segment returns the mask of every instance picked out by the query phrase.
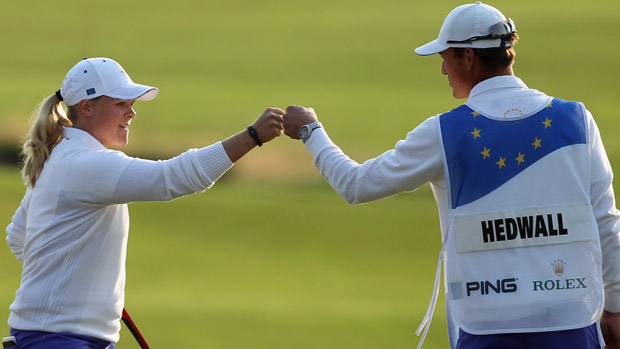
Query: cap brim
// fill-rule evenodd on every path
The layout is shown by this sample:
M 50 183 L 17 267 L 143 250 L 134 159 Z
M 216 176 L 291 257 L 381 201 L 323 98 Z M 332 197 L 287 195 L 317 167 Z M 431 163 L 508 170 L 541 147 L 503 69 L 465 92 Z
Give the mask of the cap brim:
M 442 52 L 447 49 L 450 48 L 441 43 L 436 39 L 426 44 L 415 49 L 415 53 L 421 56 L 426 56 L 436 54 Z
M 158 93 L 158 88 L 134 83 L 130 85 L 119 88 L 105 93 L 106 96 L 119 99 L 128 100 L 134 100 L 146 101 L 154 99 Z

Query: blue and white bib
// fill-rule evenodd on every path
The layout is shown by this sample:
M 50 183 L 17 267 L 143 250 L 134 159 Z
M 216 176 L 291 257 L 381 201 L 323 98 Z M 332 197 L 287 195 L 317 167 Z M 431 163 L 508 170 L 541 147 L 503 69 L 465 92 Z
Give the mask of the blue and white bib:
M 585 327 L 597 321 L 603 307 L 603 294 L 600 250 L 598 232 L 590 201 L 589 153 L 584 106 L 579 103 L 554 99 L 549 105 L 532 115 L 508 119 L 487 117 L 464 105 L 440 116 L 439 121 L 450 204 L 448 236 L 444 243 L 447 298 L 452 314 L 459 327 L 472 334 L 549 331 Z

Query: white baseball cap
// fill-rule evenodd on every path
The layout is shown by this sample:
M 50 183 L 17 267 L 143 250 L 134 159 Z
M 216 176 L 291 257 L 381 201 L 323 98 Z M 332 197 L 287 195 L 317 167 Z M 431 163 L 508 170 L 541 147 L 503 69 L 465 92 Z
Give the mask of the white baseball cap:
M 438 38 L 426 44 L 415 49 L 415 51 L 418 55 L 425 56 L 439 53 L 451 47 L 472 48 L 489 48 L 510 47 L 510 41 L 501 40 L 509 37 L 512 33 L 516 32 L 516 28 L 512 19 L 507 19 L 500 11 L 493 7 L 479 1 L 474 4 L 468 4 L 460 6 L 451 11 L 446 18 L 440 30 Z
M 63 81 L 60 93 L 66 105 L 71 106 L 85 99 L 92 99 L 103 95 L 114 98 L 126 100 L 133 100 L 133 99 L 145 101 L 154 99 L 158 93 L 158 88 L 134 83 L 129 76 L 117 62 L 109 58 L 85 58 L 76 64 L 67 74 Z

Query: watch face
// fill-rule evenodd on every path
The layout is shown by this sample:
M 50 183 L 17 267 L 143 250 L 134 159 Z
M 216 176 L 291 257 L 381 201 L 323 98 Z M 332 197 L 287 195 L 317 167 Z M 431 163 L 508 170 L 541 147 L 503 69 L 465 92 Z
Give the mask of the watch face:
M 307 127 L 304 125 L 300 130 L 300 137 L 303 141 L 304 140 L 307 138 L 308 134 L 308 127 Z

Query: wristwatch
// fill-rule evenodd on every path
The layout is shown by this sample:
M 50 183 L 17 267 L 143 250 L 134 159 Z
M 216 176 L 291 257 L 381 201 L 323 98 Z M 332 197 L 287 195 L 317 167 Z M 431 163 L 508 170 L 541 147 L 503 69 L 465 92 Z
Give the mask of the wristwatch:
M 309 124 L 307 124 L 302 126 L 299 131 L 299 136 L 301 140 L 305 143 L 310 137 L 312 133 L 315 129 L 323 127 L 321 123 L 317 121 L 314 122 Z

